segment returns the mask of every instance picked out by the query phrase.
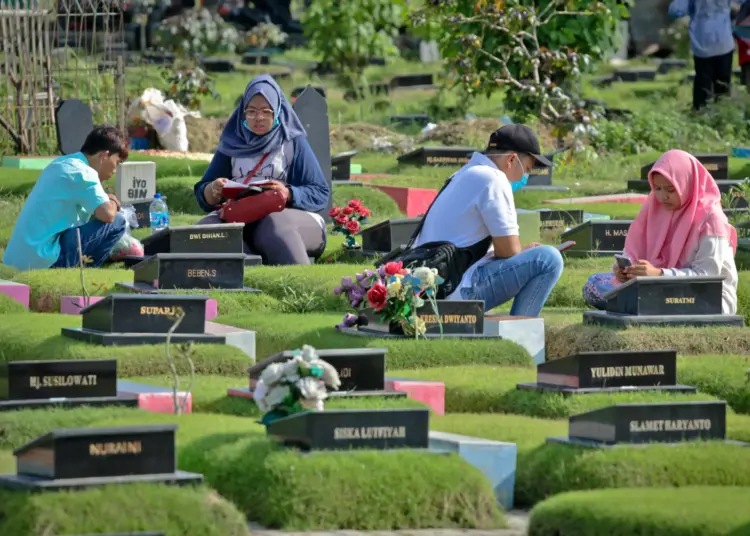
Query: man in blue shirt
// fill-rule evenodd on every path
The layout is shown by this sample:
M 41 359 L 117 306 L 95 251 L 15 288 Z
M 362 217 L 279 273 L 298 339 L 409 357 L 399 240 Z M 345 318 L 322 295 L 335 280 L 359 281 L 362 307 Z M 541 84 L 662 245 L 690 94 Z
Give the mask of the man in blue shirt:
M 716 98 L 729 93 L 733 66 L 733 55 L 735 46 L 731 20 L 732 0 L 673 0 L 669 7 L 669 15 L 675 18 L 690 17 L 689 32 L 695 67 L 695 78 L 693 92 L 693 108 L 697 110 L 705 106 L 710 98 Z
M 101 182 L 110 178 L 119 164 L 128 158 L 129 137 L 114 126 L 96 127 L 87 137 L 80 152 L 58 158 L 44 169 L 29 195 L 17 221 L 3 259 L 4 264 L 23 270 L 73 267 L 79 265 L 78 234 L 79 228 L 85 265 L 99 268 L 109 257 L 109 252 L 125 233 L 126 221 L 119 211 L 121 205 L 115 196 L 104 191 Z

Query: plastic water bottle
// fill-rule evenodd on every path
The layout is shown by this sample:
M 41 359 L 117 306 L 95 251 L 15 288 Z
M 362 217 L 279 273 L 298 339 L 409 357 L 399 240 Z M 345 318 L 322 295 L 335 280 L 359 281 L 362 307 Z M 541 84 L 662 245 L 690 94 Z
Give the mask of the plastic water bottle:
M 156 193 L 149 208 L 151 229 L 153 233 L 163 230 L 169 226 L 169 216 L 167 204 L 162 198 L 161 194 Z

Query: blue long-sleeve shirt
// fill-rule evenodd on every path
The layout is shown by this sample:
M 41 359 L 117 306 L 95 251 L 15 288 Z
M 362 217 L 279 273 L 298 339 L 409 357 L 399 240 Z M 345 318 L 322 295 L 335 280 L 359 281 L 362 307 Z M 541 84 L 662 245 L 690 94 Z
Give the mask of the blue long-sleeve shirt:
M 323 174 L 322 170 L 309 144 L 304 136 L 299 136 L 291 141 L 292 147 L 291 158 L 287 168 L 284 181 L 291 192 L 291 207 L 310 212 L 319 212 L 327 207 L 331 189 Z M 223 153 L 216 151 L 211 162 L 200 181 L 195 184 L 194 189 L 197 202 L 203 211 L 210 212 L 217 208 L 207 203 L 204 196 L 204 191 L 207 185 L 219 178 L 233 178 L 233 165 L 231 157 Z
M 669 15 L 674 18 L 690 17 L 689 30 L 692 51 L 695 57 L 706 58 L 728 54 L 735 47 L 731 18 L 731 0 L 673 0 L 669 7 Z

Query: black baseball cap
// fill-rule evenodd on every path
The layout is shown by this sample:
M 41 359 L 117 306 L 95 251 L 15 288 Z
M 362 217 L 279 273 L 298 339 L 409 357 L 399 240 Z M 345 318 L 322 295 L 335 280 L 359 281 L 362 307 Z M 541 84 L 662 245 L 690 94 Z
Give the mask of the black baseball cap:
M 504 151 L 527 154 L 533 157 L 541 167 L 552 167 L 552 162 L 548 159 L 540 154 L 541 150 L 537 136 L 529 127 L 519 124 L 511 124 L 503 126 L 491 134 L 485 153 L 489 154 Z

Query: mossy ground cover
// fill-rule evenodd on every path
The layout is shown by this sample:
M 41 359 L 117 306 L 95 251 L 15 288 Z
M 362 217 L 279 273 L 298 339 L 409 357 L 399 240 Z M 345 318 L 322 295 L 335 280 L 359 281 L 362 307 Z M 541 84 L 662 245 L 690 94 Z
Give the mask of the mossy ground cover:
M 680 488 L 633 489 L 603 490 L 565 493 L 550 499 L 536 506 L 530 516 L 529 536 L 598 536 L 605 533 L 614 536 L 629 536 L 635 534 L 646 536 L 742 536 L 750 533 L 750 510 L 746 507 L 750 500 L 750 487 L 717 487 L 697 486 Z

